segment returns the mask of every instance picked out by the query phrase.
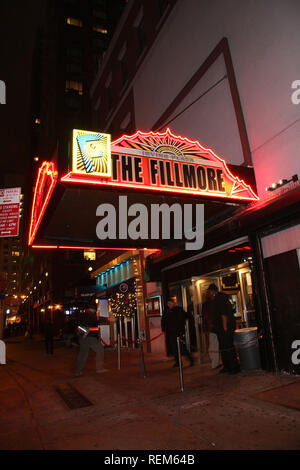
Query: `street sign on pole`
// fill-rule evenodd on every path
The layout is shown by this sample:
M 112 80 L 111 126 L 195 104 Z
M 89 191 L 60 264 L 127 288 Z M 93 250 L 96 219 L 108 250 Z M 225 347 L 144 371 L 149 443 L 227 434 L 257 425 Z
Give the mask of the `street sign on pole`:
M 0 189 L 0 237 L 17 237 L 19 234 L 19 219 L 20 207 L 21 187 L 17 188 L 12 188 Z

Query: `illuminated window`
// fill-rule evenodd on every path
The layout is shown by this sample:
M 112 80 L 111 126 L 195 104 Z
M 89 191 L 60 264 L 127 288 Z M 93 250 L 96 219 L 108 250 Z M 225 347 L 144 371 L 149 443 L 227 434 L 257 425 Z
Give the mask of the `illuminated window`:
M 92 260 L 92 261 L 96 260 L 96 252 L 93 250 L 87 250 L 89 251 L 84 251 L 84 259 L 87 260 Z
M 12 251 L 12 256 L 20 256 L 20 252 L 18 251 Z
M 76 92 L 80 95 L 84 94 L 83 93 L 83 86 L 82 82 L 78 81 L 68 80 L 66 80 L 66 84 L 65 91 L 67 92 L 72 91 Z
M 38 118 L 35 119 L 35 124 L 40 124 L 40 119 Z
M 70 18 L 70 17 L 66 19 L 67 23 L 67 24 L 78 27 L 82 27 L 82 21 L 78 19 L 74 18 Z
M 105 35 L 108 34 L 108 30 L 101 27 L 95 26 L 93 26 L 93 31 L 95 31 Z

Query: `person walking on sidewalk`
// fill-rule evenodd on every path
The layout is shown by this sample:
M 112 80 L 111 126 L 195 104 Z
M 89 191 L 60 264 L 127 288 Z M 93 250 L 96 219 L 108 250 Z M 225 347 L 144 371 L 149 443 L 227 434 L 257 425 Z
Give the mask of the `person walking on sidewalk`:
M 240 372 L 240 367 L 233 342 L 234 333 L 236 324 L 231 304 L 226 294 L 222 292 L 219 292 L 217 286 L 214 284 L 210 284 L 207 291 L 209 297 L 212 301 L 211 305 L 213 312 L 213 329 L 217 333 L 223 366 L 224 367 L 221 372 L 227 372 L 230 374 L 234 374 Z
M 177 302 L 175 297 L 170 297 L 167 302 L 168 308 L 165 318 L 164 326 L 166 335 L 168 336 L 171 349 L 172 353 L 174 357 L 175 361 L 174 367 L 178 367 L 179 365 L 178 349 L 177 344 L 177 337 L 181 338 L 180 339 L 180 349 L 182 354 L 188 357 L 191 367 L 195 364 L 191 354 L 188 350 L 186 346 L 185 339 L 185 331 L 186 321 L 188 317 L 187 313 L 180 306 L 176 305 Z
M 101 373 L 106 371 L 103 366 L 104 360 L 104 348 L 102 343 L 99 339 L 99 331 L 89 331 L 89 328 L 97 327 L 100 321 L 97 319 L 96 312 L 96 306 L 93 305 L 86 308 L 83 314 L 81 314 L 79 318 L 78 327 L 80 333 L 79 342 L 79 346 L 80 346 L 78 355 L 76 368 L 75 372 L 75 376 L 79 376 L 82 375 L 82 369 L 84 368 L 90 349 L 92 349 L 96 354 L 96 372 Z M 106 319 L 102 323 L 106 323 Z

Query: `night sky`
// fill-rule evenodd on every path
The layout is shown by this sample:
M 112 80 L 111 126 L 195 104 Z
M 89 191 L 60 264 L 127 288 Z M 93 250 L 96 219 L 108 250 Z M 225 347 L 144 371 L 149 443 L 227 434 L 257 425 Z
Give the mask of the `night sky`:
M 30 148 L 31 111 L 32 59 L 37 29 L 42 24 L 45 0 L 30 0 L 13 2 L 8 0 L 2 0 L 0 8 L 1 12 L 0 16 L 1 44 L 0 55 L 1 59 L 0 72 L 0 80 L 4 80 L 6 85 L 6 104 L 0 106 L 1 116 L 0 126 L 1 146 L 0 171 L 0 182 L 2 188 L 5 173 L 24 173 L 31 161 Z

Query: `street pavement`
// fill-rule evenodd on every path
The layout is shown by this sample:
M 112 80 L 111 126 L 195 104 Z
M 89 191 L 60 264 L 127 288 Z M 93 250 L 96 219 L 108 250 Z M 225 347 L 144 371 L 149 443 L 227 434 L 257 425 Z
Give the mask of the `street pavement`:
M 117 350 L 105 349 L 105 373 L 97 374 L 95 370 L 95 355 L 91 350 L 82 376 L 74 377 L 78 346 L 67 349 L 61 340 L 55 340 L 54 355 L 46 355 L 44 344 L 40 336 L 34 336 L 32 340 L 19 337 L 5 339 L 7 364 L 0 366 L 0 449 L 10 451 L 23 450 L 109 450 L 113 451 L 156 450 L 166 451 L 267 450 L 300 450 L 300 410 L 290 407 L 286 394 L 287 406 L 281 405 L 258 399 L 257 394 L 267 390 L 299 382 L 300 377 L 283 374 L 275 374 L 260 370 L 254 371 L 245 371 L 235 375 L 221 374 L 211 369 L 208 360 L 200 364 L 195 353 L 196 364 L 191 368 L 183 357 L 184 391 L 180 390 L 179 369 L 173 367 L 173 360 L 164 356 L 145 353 L 145 378 L 141 365 L 139 349 L 121 348 L 121 366 L 119 371 Z M 70 385 L 90 401 L 90 406 L 72 409 L 65 402 L 57 391 L 57 387 L 65 387 Z

